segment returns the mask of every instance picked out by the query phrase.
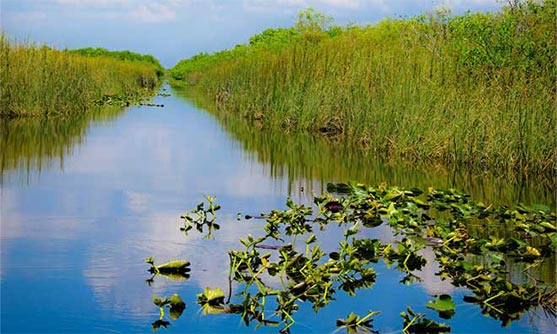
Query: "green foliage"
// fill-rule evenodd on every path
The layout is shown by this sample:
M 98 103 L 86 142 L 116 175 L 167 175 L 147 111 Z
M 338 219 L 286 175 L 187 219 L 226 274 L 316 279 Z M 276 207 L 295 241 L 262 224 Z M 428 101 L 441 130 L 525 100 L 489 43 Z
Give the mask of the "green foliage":
M 333 18 L 318 12 L 314 9 L 310 7 L 308 9 L 300 11 L 298 15 L 298 20 L 295 25 L 296 29 L 300 32 L 302 39 L 303 40 L 316 43 L 322 39 L 329 36 L 327 33 L 327 28 L 333 23 Z M 337 34 L 336 29 L 331 35 Z M 337 29 L 338 27 L 334 28 Z
M 165 320 L 164 321 L 165 314 L 164 307 L 167 307 L 169 310 L 169 315 L 171 319 L 176 320 L 181 316 L 186 307 L 185 303 L 178 294 L 174 294 L 169 298 L 160 298 L 153 294 L 153 303 L 159 307 L 159 319 L 152 323 L 152 329 L 156 330 L 161 327 L 167 328 L 168 325 L 171 323 Z
M 197 303 L 201 306 L 203 310 L 203 314 L 216 314 L 221 313 L 225 311 L 223 307 L 225 294 L 220 288 L 212 289 L 206 287 L 203 293 L 197 294 Z
M 255 48 L 262 48 L 275 51 L 279 51 L 284 48 L 288 45 L 292 43 L 298 37 L 300 33 L 297 29 L 293 28 L 279 28 L 275 29 L 269 28 L 260 33 L 255 35 L 249 39 L 249 46 Z
M 552 173 L 555 168 L 554 149 L 556 141 L 545 138 L 557 125 L 554 110 L 555 87 L 557 83 L 556 46 L 554 35 L 555 1 L 526 1 L 497 13 L 468 13 L 462 16 L 452 16 L 446 12 L 404 20 L 390 19 L 373 26 L 342 28 L 328 25 L 326 18 L 310 10 L 301 13 L 301 19 L 294 28 L 261 33 L 252 44 L 206 56 L 198 65 L 185 59 L 171 70 L 175 77 L 195 84 L 198 89 L 212 100 L 218 112 L 255 121 L 263 128 L 291 131 L 311 131 L 353 145 L 357 145 L 370 152 L 411 161 L 431 161 L 448 165 L 466 164 L 479 170 L 493 170 L 499 173 L 536 175 Z
M 90 57 L 66 50 L 61 51 L 44 46 L 38 46 L 27 43 L 21 44 L 12 42 L 2 33 L 0 37 L 0 79 L 2 86 L 0 93 L 0 116 L 73 115 L 90 112 L 106 96 L 117 97 L 128 103 L 140 96 L 149 95 L 158 84 L 157 67 L 151 62 L 126 61 L 112 57 Z
M 296 28 L 303 34 L 303 33 L 319 31 L 325 31 L 329 25 L 333 22 L 333 18 L 325 15 L 316 11 L 315 9 L 310 7 L 298 13 L 298 20 L 295 25 Z
M 173 280 L 179 280 L 181 281 L 189 279 L 190 275 L 189 272 L 191 271 L 190 266 L 190 262 L 186 260 L 172 260 L 163 264 L 159 265 L 155 265 L 153 257 L 148 257 L 144 261 L 152 266 L 148 270 L 152 275 L 152 277 L 145 281 L 150 285 L 154 282 L 154 278 L 158 275 L 160 275 Z
M 409 307 L 407 307 L 407 312 L 401 312 L 400 314 L 403 319 L 404 327 L 402 332 L 405 334 L 414 333 L 441 333 L 450 332 L 451 328 L 444 324 L 440 324 L 432 320 L 427 318 L 422 314 L 416 313 Z
M 341 34 L 344 29 L 339 26 L 332 26 L 332 18 L 326 16 L 317 12 L 312 8 L 299 12 L 299 17 L 295 27 L 287 28 L 269 28 L 251 37 L 248 43 L 243 45 L 236 45 L 232 50 L 225 50 L 211 54 L 203 52 L 197 54 L 190 58 L 181 60 L 170 71 L 170 76 L 175 80 L 183 80 L 190 84 L 196 84 L 203 73 L 207 70 L 226 61 L 231 61 L 245 57 L 254 57 L 258 55 L 258 52 L 279 52 L 301 41 L 318 41 L 322 38 L 337 36 Z
M 103 57 L 114 58 L 122 61 L 131 62 L 143 62 L 154 66 L 157 70 L 157 74 L 160 78 L 164 73 L 164 69 L 158 60 L 151 55 L 147 54 L 141 54 L 134 52 L 126 50 L 122 51 L 110 51 L 104 48 L 96 48 L 88 47 L 86 48 L 74 49 L 69 51 L 76 54 L 84 56 L 93 57 Z
M 454 311 L 456 306 L 451 296 L 444 294 L 437 297 L 436 301 L 428 301 L 426 305 L 427 307 L 432 309 L 438 311 L 440 317 L 446 319 L 450 319 L 454 315 L 455 311 Z
M 186 235 L 189 231 L 195 227 L 198 232 L 203 233 L 204 231 L 204 227 L 207 227 L 207 233 L 206 238 L 211 238 L 213 230 L 220 230 L 220 225 L 216 224 L 216 211 L 220 210 L 220 205 L 214 203 L 216 197 L 210 196 L 206 196 L 208 204 L 206 209 L 204 202 L 199 203 L 196 208 L 192 210 L 190 216 L 190 212 L 186 212 L 181 217 L 184 221 L 184 225 L 181 229 Z
M 517 204 L 514 208 L 489 206 L 453 189 L 443 190 L 431 188 L 424 190 L 413 188 L 409 190 L 383 184 L 370 187 L 363 184 L 329 184 L 328 189 L 342 190 L 344 196 L 335 199 L 331 194 L 315 195 L 313 202 L 317 209 L 295 203 L 288 197 L 285 210 L 275 210 L 257 217 L 266 219 L 263 235 L 257 238 L 250 234 L 240 239 L 243 249 L 229 251 L 230 264 L 229 268 L 230 294 L 227 302 L 223 290 L 207 288 L 196 297 L 205 314 L 238 313 L 246 325 L 271 326 L 282 325 L 281 332 L 288 332 L 302 303 L 307 303 L 317 312 L 335 300 L 335 296 L 342 292 L 353 295 L 374 285 L 377 277 L 373 265 L 381 260 L 405 274 L 400 283 L 410 284 L 421 279 L 417 276 L 427 261 L 419 252 L 430 246 L 439 266 L 437 274 L 457 287 L 465 287 L 472 295 L 464 297 L 464 301 L 478 305 L 482 313 L 499 320 L 503 326 L 522 317 L 523 313 L 529 309 L 539 307 L 553 316 L 557 313 L 556 289 L 550 283 L 532 278 L 519 283 L 510 280 L 506 263 L 527 264 L 530 271 L 554 259 L 556 232 L 554 223 L 557 213 L 542 205 L 531 207 Z M 400 315 L 403 319 L 403 333 L 437 333 L 450 331 L 450 327 L 416 313 L 409 307 Z M 313 228 L 325 230 L 330 224 L 338 224 L 344 231 L 344 238 L 333 251 L 324 252 Z M 388 224 L 396 235 L 402 235 L 392 242 L 383 244 L 380 240 L 358 237 L 362 228 L 373 228 L 381 224 Z M 362 318 L 352 313 L 345 319 L 338 319 L 336 324 L 350 332 L 371 329 L 371 317 L 379 312 L 372 312 Z M 438 312 L 440 318 L 450 319 L 455 313 L 456 306 L 450 295 L 442 295 L 425 305 Z M 479 224 L 510 227 L 512 235 L 505 239 L 473 227 Z M 237 301 L 231 303 L 233 285 L 240 291 L 235 294 Z M 306 237 L 302 245 L 296 246 L 297 237 Z M 269 315 L 281 318 L 279 322 L 268 320 Z M 265 283 L 273 276 L 275 284 Z M 265 242 L 276 243 L 280 245 L 272 246 Z M 262 253 L 261 249 L 272 251 Z
M 164 311 L 163 307 L 169 307 L 170 317 L 175 320 L 179 318 L 185 309 L 186 305 L 178 294 L 174 294 L 169 298 L 159 298 L 155 295 L 153 295 L 153 301 L 155 305 L 159 306 L 160 310 L 160 319 L 164 318 Z
M 371 317 L 380 313 L 381 312 L 370 311 L 367 315 L 361 318 L 357 315 L 351 312 L 346 319 L 337 319 L 336 323 L 337 327 L 346 328 L 348 333 L 356 333 L 367 332 L 371 333 L 372 323 L 373 319 L 370 319 Z M 378 333 L 377 331 L 373 333 Z

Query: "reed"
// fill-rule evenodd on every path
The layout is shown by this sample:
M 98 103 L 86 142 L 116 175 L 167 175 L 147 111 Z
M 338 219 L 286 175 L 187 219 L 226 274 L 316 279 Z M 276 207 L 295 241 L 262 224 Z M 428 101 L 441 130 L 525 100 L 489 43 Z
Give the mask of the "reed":
M 105 95 L 132 96 L 140 95 L 142 90 L 154 88 L 158 84 L 157 66 L 149 62 L 131 61 L 125 61 L 106 55 L 93 57 L 66 50 L 58 50 L 45 46 L 40 46 L 27 42 L 22 43 L 10 41 L 5 34 L 0 33 L 0 78 L 2 85 L 0 92 L 0 116 L 63 115 L 79 114 L 89 111 L 93 100 L 100 99 Z
M 450 165 L 464 165 L 477 169 L 507 173 L 545 174 L 554 172 L 556 165 L 555 152 L 556 142 L 553 135 L 556 127 L 555 107 L 556 81 L 555 0 L 537 2 L 527 1 L 494 13 L 481 13 L 452 16 L 442 12 L 404 20 L 386 20 L 374 26 L 339 28 L 296 24 L 297 35 L 274 48 L 251 44 L 225 52 L 205 56 L 204 66 L 195 67 L 195 62 L 180 62 L 171 72 L 193 82 L 207 96 L 212 97 L 221 112 L 257 120 L 268 128 L 319 132 L 388 157 L 403 158 L 410 161 L 435 161 Z

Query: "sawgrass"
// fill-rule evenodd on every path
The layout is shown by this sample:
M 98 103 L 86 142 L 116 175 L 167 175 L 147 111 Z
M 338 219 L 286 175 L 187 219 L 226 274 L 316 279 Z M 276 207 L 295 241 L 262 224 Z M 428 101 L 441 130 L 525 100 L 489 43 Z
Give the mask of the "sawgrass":
M 27 42 L 22 43 L 11 41 L 2 33 L 0 37 L 0 78 L 2 85 L 0 92 L 0 116 L 67 115 L 84 113 L 91 109 L 91 102 L 106 95 L 115 96 L 139 96 L 143 90 L 153 89 L 158 83 L 160 70 L 155 64 L 144 61 L 125 61 L 109 55 L 95 56 L 84 55 L 68 50 L 58 50 L 45 46 L 40 46 Z
M 411 161 L 433 161 L 500 173 L 551 174 L 555 171 L 556 81 L 555 0 L 540 2 L 525 2 L 497 13 L 481 13 L 452 16 L 442 13 L 401 20 L 390 19 L 373 26 L 347 28 L 297 25 L 297 34 L 272 47 L 250 44 L 202 57 L 203 63 L 196 67 L 196 59 L 182 61 L 170 72 L 195 85 L 205 95 L 213 99 L 220 112 L 256 120 L 265 128 L 279 129 L 283 131 L 307 131 L 316 132 L 388 157 L 402 158 Z M 267 40 L 277 42 L 272 36 Z

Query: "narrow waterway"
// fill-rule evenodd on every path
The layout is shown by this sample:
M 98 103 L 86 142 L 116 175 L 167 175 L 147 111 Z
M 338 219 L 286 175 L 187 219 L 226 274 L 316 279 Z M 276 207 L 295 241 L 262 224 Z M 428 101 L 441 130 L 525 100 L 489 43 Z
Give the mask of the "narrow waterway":
M 179 293 L 188 306 L 182 316 L 160 331 L 197 333 L 278 332 L 276 327 L 247 328 L 237 314 L 203 315 L 195 297 L 206 287 L 219 288 L 228 293 L 228 251 L 239 247 L 238 238 L 261 232 L 261 225 L 250 221 L 237 221 L 237 214 L 256 214 L 283 207 L 287 195 L 298 201 L 307 201 L 312 192 L 322 192 L 328 182 L 353 180 L 378 183 L 382 181 L 408 186 L 458 187 L 493 202 L 538 202 L 554 205 L 550 189 L 525 182 L 510 186 L 505 180 L 474 178 L 434 170 L 426 171 L 382 163 L 356 153 L 335 149 L 321 139 L 296 135 L 270 136 L 238 124 L 221 121 L 173 88 L 163 86 L 169 97 L 157 96 L 152 103 L 165 104 L 163 108 L 139 106 L 87 120 L 44 122 L 23 120 L 18 123 L 3 124 L 0 196 L 1 224 L 0 236 L 1 332 L 69 333 L 150 332 L 152 323 L 159 318 L 159 308 L 153 304 L 153 295 L 166 296 Z M 399 313 L 410 306 L 417 312 L 436 314 L 424 306 L 433 294 L 450 293 L 458 305 L 456 316 L 447 321 L 453 333 L 554 332 L 553 321 L 532 313 L 504 328 L 497 320 L 482 315 L 478 306 L 461 301 L 466 292 L 435 276 L 436 267 L 431 263 L 420 275 L 422 282 L 408 286 L 398 283 L 404 275 L 380 263 L 376 265 L 377 283 L 353 296 L 338 293 L 336 301 L 316 314 L 309 306 L 300 308 L 292 333 L 329 333 L 335 330 L 335 320 L 353 312 L 364 314 L 371 310 L 382 311 L 374 322 L 374 328 L 386 333 L 401 331 L 402 323 Z M 205 195 L 214 195 L 223 209 L 217 214 L 221 228 L 212 240 L 192 232 L 186 237 L 179 229 L 183 224 L 179 216 L 203 200 Z M 151 255 L 158 263 L 173 259 L 188 259 L 191 263 L 191 278 L 175 282 L 159 276 L 150 285 L 145 282 L 150 276 L 144 259 Z M 343 233 L 333 230 L 320 238 L 324 249 L 335 246 Z M 363 232 L 375 238 L 392 238 L 387 228 Z

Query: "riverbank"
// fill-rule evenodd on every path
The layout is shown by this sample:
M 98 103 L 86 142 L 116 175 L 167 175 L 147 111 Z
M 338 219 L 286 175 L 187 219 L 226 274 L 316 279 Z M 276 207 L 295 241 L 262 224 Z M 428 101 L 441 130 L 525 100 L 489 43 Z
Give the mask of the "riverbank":
M 82 114 L 89 111 L 96 105 L 118 103 L 124 105 L 128 105 L 151 93 L 159 85 L 159 78 L 162 74 L 162 68 L 156 60 L 127 51 L 123 52 L 113 52 L 102 49 L 58 50 L 45 46 L 38 46 L 29 42 L 21 43 L 11 41 L 4 34 L 0 34 L 0 79 L 2 83 L 0 94 L 0 116 L 9 117 L 34 116 L 53 116 Z M 95 53 L 86 51 L 100 51 Z
M 212 99 L 219 111 L 259 122 L 261 128 L 316 132 L 388 157 L 402 158 L 408 161 L 435 161 L 448 166 L 465 165 L 472 169 L 500 174 L 551 175 L 556 169 L 555 140 L 546 138 L 556 128 L 555 105 L 555 90 L 556 82 L 554 21 L 556 1 L 537 2 L 528 1 L 495 13 L 470 13 L 463 16 L 451 16 L 443 12 L 409 19 L 390 19 L 373 26 L 359 27 L 340 27 L 331 25 L 329 19 L 310 10 L 301 13 L 297 26 L 287 29 L 269 29 L 251 38 L 248 44 L 212 54 L 200 54 L 177 64 L 170 72 L 173 78 L 195 86 L 206 96 Z

